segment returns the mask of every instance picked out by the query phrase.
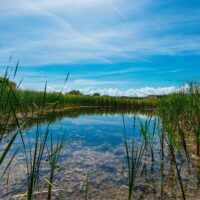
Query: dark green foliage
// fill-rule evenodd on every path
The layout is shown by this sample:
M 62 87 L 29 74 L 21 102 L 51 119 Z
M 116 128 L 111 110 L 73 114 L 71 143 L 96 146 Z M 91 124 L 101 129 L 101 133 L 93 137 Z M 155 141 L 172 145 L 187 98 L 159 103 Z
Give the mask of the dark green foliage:
M 65 94 L 71 95 L 75 95 L 78 96 L 85 95 L 78 90 L 73 90 Z
M 8 78 L 4 77 L 0 77 L 0 87 L 2 87 L 2 85 L 6 86 L 7 88 L 10 84 L 11 87 L 16 88 L 16 83 L 14 81 L 10 81 Z
M 94 93 L 93 96 L 102 96 L 98 93 Z

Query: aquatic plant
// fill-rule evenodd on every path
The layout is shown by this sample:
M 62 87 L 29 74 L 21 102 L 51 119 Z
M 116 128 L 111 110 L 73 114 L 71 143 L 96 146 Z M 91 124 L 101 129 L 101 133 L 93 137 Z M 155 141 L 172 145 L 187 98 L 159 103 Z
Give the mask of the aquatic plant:
M 8 129 L 9 124 L 12 118 L 14 111 L 15 113 L 16 106 L 13 101 L 14 95 L 13 89 L 14 91 L 16 87 L 16 86 L 13 81 L 9 81 L 8 72 L 9 65 L 11 61 L 11 57 L 10 57 L 8 66 L 7 67 L 4 76 L 0 80 L 0 144 L 2 144 L 3 140 L 4 137 Z M 0 168 L 2 169 L 6 158 L 19 132 L 17 129 L 11 136 L 3 151 L 0 155 Z M 18 149 L 13 153 L 13 154 L 10 159 L 4 167 L 3 173 L 0 176 L 0 181 L 4 176 L 9 168 L 13 160 L 17 153 Z M 13 77 L 14 79 L 16 74 L 18 63 L 15 68 L 15 73 Z
M 47 139 L 49 134 L 49 130 L 51 119 L 48 123 L 45 132 L 41 133 L 39 128 L 40 120 L 43 115 L 46 111 L 46 93 L 47 83 L 45 84 L 45 88 L 43 93 L 41 96 L 41 100 L 42 100 L 40 109 L 38 110 L 37 117 L 35 137 L 34 146 L 31 145 L 29 135 L 28 136 L 28 143 L 25 142 L 25 136 L 23 132 L 24 127 L 29 120 L 26 116 L 27 112 L 24 112 L 24 107 L 23 103 L 18 96 L 19 92 L 18 89 L 21 82 L 16 86 L 15 82 L 10 80 L 11 74 L 8 74 L 9 66 L 8 64 L 4 77 L 0 79 L 0 121 L 1 125 L 0 134 L 0 145 L 3 140 L 4 136 L 7 132 L 9 128 L 11 122 L 16 124 L 16 129 L 13 134 L 10 134 L 10 139 L 7 144 L 0 156 L 0 167 L 4 166 L 4 169 L 0 177 L 1 180 L 4 177 L 18 151 L 18 149 L 15 150 L 13 154 L 9 160 L 4 160 L 12 147 L 15 140 L 18 136 L 21 138 L 25 159 L 27 170 L 27 180 L 25 181 L 27 186 L 27 191 L 26 193 L 14 195 L 14 197 L 24 198 L 25 197 L 30 200 L 34 198 L 35 190 L 37 187 L 39 174 L 41 169 L 41 163 L 45 156 L 45 148 L 47 148 Z M 64 137 L 60 140 L 62 141 L 57 141 L 55 148 L 53 148 L 53 144 L 51 144 L 51 148 L 48 159 L 50 160 L 50 177 L 49 181 L 48 194 L 47 198 L 51 200 L 51 191 L 52 189 L 51 184 L 53 184 L 53 179 L 56 165 L 60 151 L 63 147 Z M 57 94 L 57 98 L 55 102 L 52 103 L 52 109 L 50 115 L 53 116 L 55 112 L 58 101 L 63 91 Z M 17 72 L 19 61 L 14 70 L 13 78 L 15 78 Z M 23 119 L 23 124 L 18 116 L 19 111 Z M 9 171 L 8 176 L 7 183 L 9 178 Z M 16 192 L 21 190 L 19 188 Z M 11 60 L 10 57 L 9 64 Z
M 143 155 L 144 151 L 144 147 L 143 143 L 140 145 L 136 147 L 135 148 L 134 138 L 132 138 L 130 142 L 127 137 L 125 124 L 124 117 L 123 118 L 123 123 L 124 129 L 123 133 L 125 150 L 126 160 L 126 162 L 128 170 L 128 186 L 129 190 L 128 195 L 128 199 L 131 200 L 133 196 L 133 194 L 136 178 L 138 174 L 138 172 L 140 168 L 141 162 Z

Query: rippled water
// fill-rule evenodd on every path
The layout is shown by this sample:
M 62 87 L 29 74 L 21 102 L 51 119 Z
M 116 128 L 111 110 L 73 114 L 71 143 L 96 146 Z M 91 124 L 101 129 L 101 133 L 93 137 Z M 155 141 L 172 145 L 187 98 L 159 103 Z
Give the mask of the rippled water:
M 122 114 L 116 113 L 110 114 L 106 113 L 97 114 L 91 112 L 88 114 L 78 114 L 76 110 L 69 116 L 64 116 L 57 118 L 51 123 L 50 127 L 53 137 L 53 141 L 55 142 L 64 135 L 65 141 L 65 145 L 61 152 L 58 163 L 58 168 L 55 177 L 54 198 L 59 199 L 84 199 L 85 191 L 85 185 L 89 184 L 89 199 L 126 199 L 127 189 L 127 173 L 125 161 L 125 151 L 123 133 L 124 129 L 123 125 Z M 177 198 L 182 196 L 176 191 L 179 186 L 176 180 L 174 184 L 175 169 L 169 160 L 167 154 L 164 159 L 166 163 L 163 170 L 164 175 L 160 175 L 161 168 L 163 167 L 160 162 L 160 149 L 158 141 L 158 135 L 159 129 L 157 126 L 154 141 L 155 162 L 152 166 L 150 155 L 147 154 L 142 164 L 140 174 L 137 180 L 136 189 L 137 198 L 157 199 L 161 198 L 162 192 L 167 198 L 172 198 L 174 194 Z M 26 185 L 26 168 L 21 139 L 19 136 L 13 145 L 12 152 L 17 148 L 19 149 L 18 154 L 14 160 L 10 170 L 9 181 L 4 180 L 5 182 L 0 184 L 0 197 L 3 199 L 13 194 L 21 194 L 27 190 Z M 127 139 L 134 137 L 136 145 L 140 143 L 140 134 L 141 130 L 140 123 L 144 123 L 149 117 L 143 114 L 123 114 L 126 128 Z M 33 122 L 24 132 L 24 136 L 27 147 L 27 151 L 34 146 L 36 127 Z M 49 170 L 48 163 L 43 161 L 40 176 L 40 187 L 38 191 L 42 188 L 47 186 L 47 182 L 44 181 L 46 176 L 48 179 Z M 188 183 L 188 191 L 193 192 L 198 191 L 194 177 L 194 173 L 192 173 Z M 43 121 L 39 127 L 41 135 L 45 132 L 47 126 L 47 122 Z M 164 186 L 163 192 L 160 187 L 162 180 Z M 137 116 L 136 124 L 134 127 L 134 116 Z M 150 129 L 153 129 L 154 118 L 151 123 Z M 48 136 L 47 145 L 51 144 Z M 27 144 L 30 139 L 30 146 Z M 38 197 L 42 200 L 42 195 Z M 19 191 L 14 191 L 19 188 Z

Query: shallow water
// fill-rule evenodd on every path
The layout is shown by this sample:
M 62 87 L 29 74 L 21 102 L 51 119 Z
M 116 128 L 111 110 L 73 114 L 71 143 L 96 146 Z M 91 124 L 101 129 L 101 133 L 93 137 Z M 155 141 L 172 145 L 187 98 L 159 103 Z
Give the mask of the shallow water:
M 54 143 L 64 135 L 65 145 L 62 150 L 58 162 L 58 169 L 56 170 L 53 197 L 55 199 L 84 199 L 86 185 L 89 185 L 89 199 L 126 199 L 128 191 L 126 186 L 128 181 L 127 178 L 127 169 L 125 157 L 123 116 L 124 117 L 126 134 L 128 139 L 134 138 L 136 146 L 141 144 L 141 130 L 140 123 L 144 123 L 149 119 L 148 115 L 131 112 L 123 114 L 117 113 L 110 114 L 106 112 L 97 113 L 95 112 L 81 111 L 73 110 L 70 115 L 56 118 L 52 122 L 49 129 L 52 133 Z M 164 157 L 163 166 L 161 162 L 160 148 L 158 140 L 158 134 L 160 129 L 157 125 L 153 144 L 155 156 L 155 162 L 151 163 L 151 156 L 148 151 L 142 161 L 140 173 L 137 180 L 135 188 L 135 195 L 137 198 L 156 199 L 169 198 L 167 199 L 181 198 L 181 195 L 178 182 L 175 175 L 176 171 L 167 154 Z M 16 140 L 11 150 L 10 155 L 18 148 L 18 153 L 11 166 L 8 184 L 5 177 L 4 182 L 0 184 L 0 198 L 5 200 L 8 196 L 25 193 L 27 189 L 26 184 L 26 170 L 25 159 L 20 135 Z M 195 169 L 189 177 L 185 177 L 185 184 L 187 187 L 188 195 L 197 200 L 199 191 L 196 179 Z M 35 140 L 35 135 L 37 127 L 34 123 L 30 123 L 31 127 L 24 129 L 24 136 L 27 152 L 34 146 Z M 39 191 L 45 191 L 47 184 L 44 177 L 48 178 L 49 172 L 49 164 L 43 160 L 40 176 L 40 187 L 36 189 Z M 44 134 L 49 120 L 41 122 L 39 128 L 41 137 Z M 153 116 L 150 126 L 150 132 L 152 131 L 155 119 Z M 47 140 L 47 147 L 50 143 L 51 139 L 50 134 Z M 137 116 L 136 124 L 134 126 L 134 116 Z M 42 195 L 37 195 L 38 199 L 44 199 Z M 186 174 L 185 169 L 181 172 Z M 2 151 L 3 145 L 0 148 Z

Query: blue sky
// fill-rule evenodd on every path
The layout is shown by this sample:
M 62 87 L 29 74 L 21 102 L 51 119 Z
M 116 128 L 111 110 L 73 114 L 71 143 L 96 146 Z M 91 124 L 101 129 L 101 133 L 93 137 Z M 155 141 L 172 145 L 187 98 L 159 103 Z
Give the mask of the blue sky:
M 189 80 L 196 79 L 200 79 L 200 0 L 169 0 L 165 1 L 149 0 L 47 0 L 41 1 L 37 0 L 1 0 L 0 15 L 0 71 L 2 74 L 11 54 L 12 56 L 12 66 L 20 59 L 20 67 L 18 73 L 18 79 L 23 78 L 23 83 L 21 87 L 41 90 L 44 86 L 44 82 L 48 80 L 48 90 L 59 90 L 62 86 L 67 73 L 70 72 L 70 76 L 65 90 L 75 89 L 79 89 L 86 93 L 99 92 L 103 94 L 140 96 L 142 95 L 162 93 L 173 91 Z

